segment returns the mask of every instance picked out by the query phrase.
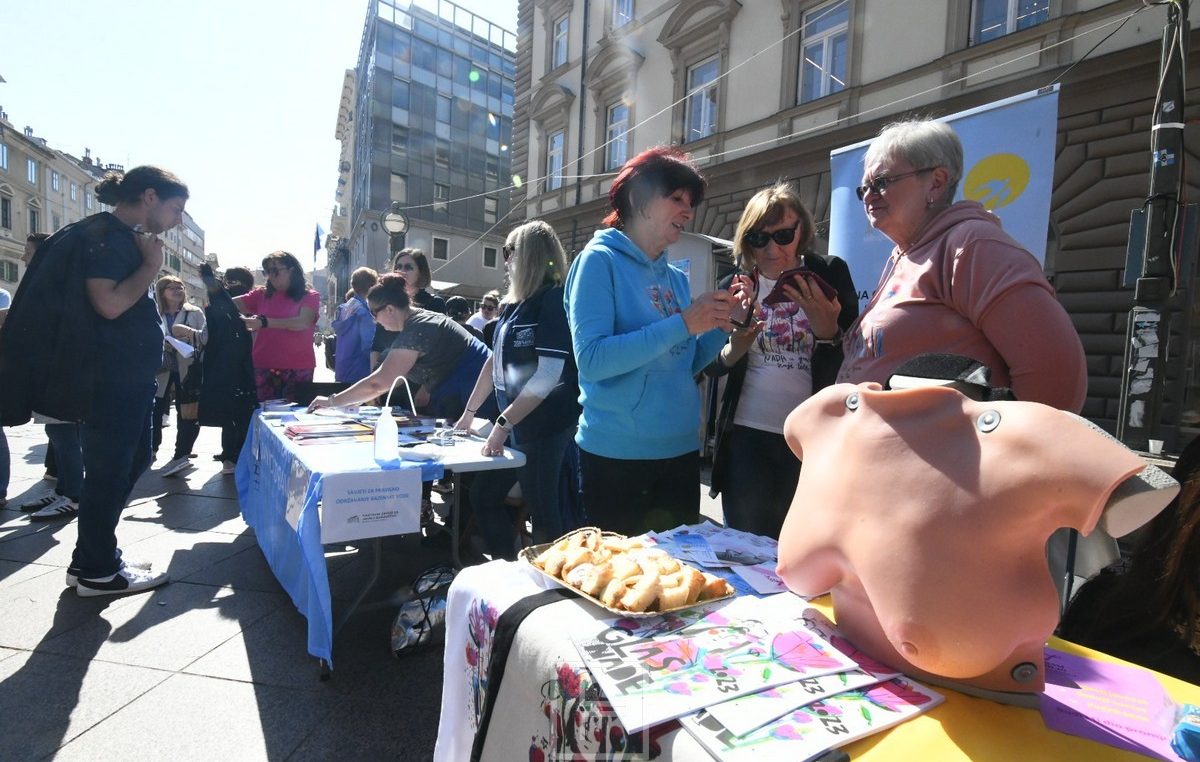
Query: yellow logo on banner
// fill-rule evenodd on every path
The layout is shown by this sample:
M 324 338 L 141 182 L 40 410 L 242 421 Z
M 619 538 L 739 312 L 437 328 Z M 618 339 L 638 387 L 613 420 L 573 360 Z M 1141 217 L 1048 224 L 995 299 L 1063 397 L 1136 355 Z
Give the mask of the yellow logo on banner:
M 977 201 L 990 210 L 1001 208 L 1015 201 L 1023 192 L 1027 186 L 1030 178 L 1030 169 L 1025 160 L 1018 155 L 1009 153 L 999 153 L 987 156 L 975 164 L 968 173 L 964 182 L 963 193 L 966 199 Z

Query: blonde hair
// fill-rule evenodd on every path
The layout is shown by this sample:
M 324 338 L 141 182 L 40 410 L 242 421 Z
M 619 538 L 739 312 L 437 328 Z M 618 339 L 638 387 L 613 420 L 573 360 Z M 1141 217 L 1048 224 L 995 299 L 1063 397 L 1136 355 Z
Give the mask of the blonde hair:
M 800 227 L 797 237 L 796 252 L 801 254 L 809 249 L 814 238 L 815 233 L 812 215 L 804 205 L 795 189 L 789 183 L 780 182 L 756 193 L 747 203 L 735 230 L 733 252 L 735 263 L 740 269 L 749 270 L 756 266 L 755 250 L 743 241 L 745 234 L 765 226 L 776 224 L 784 218 L 788 210 L 795 212 L 799 219 Z
M 505 246 L 513 248 L 515 258 L 512 263 L 509 288 L 503 299 L 504 303 L 515 303 L 523 301 L 531 296 L 546 283 L 562 284 L 566 273 L 566 257 L 560 242 L 553 228 L 545 221 L 533 220 L 520 226 L 509 233 Z
M 184 287 L 183 281 L 177 277 L 169 275 L 160 278 L 155 285 L 155 299 L 160 314 L 166 314 L 166 306 L 164 297 L 164 293 L 170 285 L 178 284 L 180 287 Z M 184 303 L 188 302 L 185 288 L 184 299 Z

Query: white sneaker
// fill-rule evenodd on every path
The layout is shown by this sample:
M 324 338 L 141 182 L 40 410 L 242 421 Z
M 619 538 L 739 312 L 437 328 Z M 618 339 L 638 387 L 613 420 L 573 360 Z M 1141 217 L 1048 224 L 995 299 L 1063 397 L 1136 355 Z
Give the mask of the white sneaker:
M 130 568 L 142 571 L 149 571 L 152 567 L 152 562 L 139 559 L 122 558 L 121 564 L 121 568 Z M 66 572 L 65 583 L 68 587 L 73 587 L 77 586 L 78 580 L 78 574 L 69 566 Z
M 155 573 L 127 567 L 121 569 L 115 574 L 105 578 L 93 579 L 79 578 L 76 587 L 77 594 L 81 597 L 92 597 L 106 595 L 117 595 L 143 591 L 159 586 L 168 582 L 169 578 L 166 573 Z
M 69 518 L 75 516 L 79 509 L 79 504 L 63 495 L 56 495 L 54 500 L 40 509 L 29 514 L 29 520 L 34 521 L 45 521 L 63 518 Z
M 236 463 L 232 461 L 222 461 L 221 474 L 225 475 L 234 474 L 236 471 Z
M 188 458 L 184 457 L 182 458 L 176 458 L 170 461 L 159 471 L 159 475 L 164 477 L 176 475 L 192 467 Z

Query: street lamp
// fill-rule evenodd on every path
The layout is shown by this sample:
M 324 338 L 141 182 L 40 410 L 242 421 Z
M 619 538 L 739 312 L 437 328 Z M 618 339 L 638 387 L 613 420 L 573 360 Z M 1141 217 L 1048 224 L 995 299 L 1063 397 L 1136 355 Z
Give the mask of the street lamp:
M 400 203 L 393 201 L 390 210 L 382 216 L 382 226 L 389 235 L 389 249 L 392 254 L 404 249 L 405 235 L 409 227 L 408 219 L 400 210 Z

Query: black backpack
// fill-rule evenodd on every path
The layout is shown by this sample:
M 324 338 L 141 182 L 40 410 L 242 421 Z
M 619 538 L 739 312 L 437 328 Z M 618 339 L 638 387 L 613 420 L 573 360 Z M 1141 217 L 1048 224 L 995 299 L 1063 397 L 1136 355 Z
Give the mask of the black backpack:
M 61 229 L 39 246 L 17 290 L 0 336 L 0 425 L 15 426 L 28 422 L 33 411 L 68 423 L 86 420 L 90 411 L 95 355 L 95 328 L 99 317 L 92 308 L 87 292 L 83 257 L 88 245 L 103 238 L 110 228 L 111 215 L 100 212 Z

